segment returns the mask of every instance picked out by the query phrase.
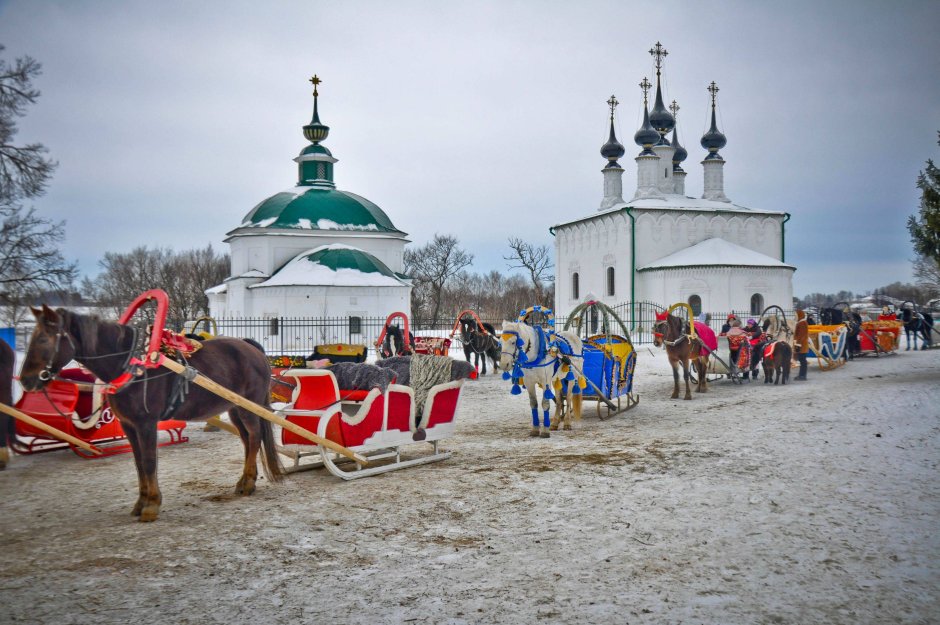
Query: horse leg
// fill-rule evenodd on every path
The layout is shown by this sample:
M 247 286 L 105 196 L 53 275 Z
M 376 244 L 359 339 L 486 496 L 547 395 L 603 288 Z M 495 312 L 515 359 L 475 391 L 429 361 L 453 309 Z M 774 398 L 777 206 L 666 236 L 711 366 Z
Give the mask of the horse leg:
M 234 407 L 229 410 L 230 420 L 238 430 L 245 449 L 245 457 L 242 476 L 237 483 L 235 489 L 236 494 L 249 496 L 254 493 L 258 474 L 257 465 L 257 457 L 261 443 L 261 436 L 259 418 L 241 408 Z
M 551 426 L 550 412 L 551 400 L 545 397 L 551 386 L 551 379 L 546 384 L 545 391 L 543 394 L 541 405 L 543 413 L 543 421 L 539 436 L 542 438 L 550 438 L 550 424 Z
M 139 496 L 132 510 L 132 516 L 138 516 L 140 522 L 150 522 L 157 519 L 162 502 L 162 495 L 159 488 L 157 477 L 157 429 L 155 421 L 148 421 L 142 424 L 138 424 L 120 416 L 121 425 L 132 448 L 139 484 Z M 117 413 L 112 406 L 112 412 Z
M 685 382 L 686 392 L 684 398 L 686 400 L 692 400 L 690 381 L 690 368 L 693 364 L 688 360 L 682 360 L 683 373 Z
M 698 385 L 697 392 L 706 393 L 708 389 L 707 382 L 707 359 L 700 356 L 694 361 L 698 376 Z M 756 369 L 755 371 L 755 378 L 756 376 Z
M 539 426 L 538 403 L 536 392 L 535 384 L 533 383 L 526 386 L 529 395 L 532 418 L 532 427 L 530 431 L 530 436 L 535 437 L 539 436 Z
M 670 360 L 670 364 L 672 367 L 674 379 L 674 390 L 671 396 L 672 400 L 678 398 L 679 394 L 679 384 L 678 361 L 674 360 Z

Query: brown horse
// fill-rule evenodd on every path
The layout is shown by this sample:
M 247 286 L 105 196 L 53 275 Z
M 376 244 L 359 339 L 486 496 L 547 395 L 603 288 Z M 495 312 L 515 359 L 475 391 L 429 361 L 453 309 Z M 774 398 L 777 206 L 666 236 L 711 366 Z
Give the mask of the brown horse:
M 703 355 L 703 344 L 698 337 L 692 338 L 689 331 L 688 323 L 677 317 L 667 313 L 657 313 L 654 328 L 654 345 L 658 347 L 665 345 L 668 358 L 673 371 L 674 379 L 674 389 L 671 399 L 679 398 L 679 382 L 678 365 L 682 364 L 686 389 L 684 400 L 692 399 L 690 384 L 690 361 L 694 361 L 697 380 L 697 392 L 707 392 L 707 370 L 708 354 Z
M 793 354 L 792 349 L 786 341 L 781 340 L 771 343 L 772 347 L 772 355 L 768 357 L 764 355 L 762 362 L 765 378 L 765 384 L 773 383 L 786 385 L 789 380 L 789 376 L 791 367 L 791 362 Z
M 13 349 L 4 341 L 0 339 L 0 403 L 12 406 L 12 383 L 15 364 L 15 355 Z M 0 413 L 0 470 L 4 469 L 9 461 L 10 454 L 9 450 L 12 446 L 15 433 L 15 425 L 13 419 L 6 414 Z
M 263 452 L 263 467 L 269 479 L 278 482 L 283 472 L 280 466 L 270 423 L 200 387 L 186 385 L 183 377 L 163 369 L 147 369 L 109 398 L 110 408 L 119 420 L 132 447 L 139 480 L 139 497 L 131 512 L 142 521 L 154 521 L 158 516 L 162 499 L 157 479 L 157 422 L 166 419 L 203 420 L 226 411 L 241 437 L 245 450 L 243 473 L 236 486 L 236 494 L 249 495 L 254 492 L 258 473 L 257 458 L 259 450 Z M 99 318 L 44 306 L 42 310 L 33 309 L 37 324 L 32 335 L 20 376 L 22 387 L 28 391 L 40 389 L 64 366 L 73 359 L 85 366 L 98 378 L 106 382 L 114 381 L 124 373 L 130 356 L 135 354 L 136 333 L 131 327 Z M 216 382 L 243 397 L 265 407 L 269 406 L 270 367 L 262 351 L 241 339 L 219 337 L 205 343 L 187 358 L 191 366 Z

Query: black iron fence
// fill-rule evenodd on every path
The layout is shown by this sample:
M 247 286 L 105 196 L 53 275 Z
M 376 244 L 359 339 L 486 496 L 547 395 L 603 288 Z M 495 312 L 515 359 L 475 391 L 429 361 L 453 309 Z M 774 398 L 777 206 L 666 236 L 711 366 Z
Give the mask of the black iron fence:
M 380 336 L 386 321 L 385 317 L 275 317 L 271 318 L 216 318 L 219 335 L 253 339 L 260 343 L 269 354 L 311 355 L 317 345 L 338 343 L 366 345 L 374 356 L 373 346 Z M 652 343 L 652 330 L 656 313 L 666 309 L 663 305 L 648 300 L 632 304 L 624 303 L 611 307 L 625 326 L 633 343 L 637 345 Z M 417 336 L 450 337 L 455 319 L 448 319 L 433 323 L 421 323 L 409 329 Z M 22 351 L 26 348 L 32 330 L 31 326 L 21 325 L 16 328 L 16 348 Z M 729 312 L 707 312 L 707 323 L 718 334 Z M 590 333 L 604 332 L 603 319 L 597 314 L 581 320 Z M 743 323 L 749 318 L 757 319 L 760 315 L 741 310 L 732 311 Z M 500 329 L 503 319 L 481 318 L 483 322 L 491 323 L 496 330 Z M 567 320 L 565 316 L 555 316 L 555 326 L 560 330 Z M 610 331 L 616 334 L 622 333 L 618 323 L 613 322 Z M 789 309 L 784 311 L 788 319 L 795 318 L 793 310 Z M 452 348 L 460 348 L 459 341 L 455 340 Z M 684 310 L 676 313 L 685 316 Z

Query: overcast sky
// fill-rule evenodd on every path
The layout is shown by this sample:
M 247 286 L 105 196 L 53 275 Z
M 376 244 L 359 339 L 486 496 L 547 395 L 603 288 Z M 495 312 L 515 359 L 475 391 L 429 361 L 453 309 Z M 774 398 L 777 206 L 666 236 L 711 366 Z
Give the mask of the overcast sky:
M 618 96 L 617 133 L 626 147 L 624 193 L 628 200 L 636 186 L 634 134 L 643 115 L 639 80 L 654 76 L 649 49 L 658 39 L 669 50 L 664 69 L 665 97 L 679 102 L 679 139 L 688 150 L 686 194 L 702 195 L 701 136 L 708 126 L 708 82 L 719 84 L 719 127 L 726 135 L 725 192 L 733 202 L 747 207 L 792 213 L 786 231 L 787 261 L 796 265 L 794 293 L 860 291 L 911 279 L 911 247 L 904 221 L 919 205 L 916 177 L 929 157 L 940 162 L 940 2 L 794 2 L 354 2 L 57 2 L 0 0 L 0 37 L 6 61 L 27 54 L 42 62 L 41 98 L 20 124 L 19 142 L 41 141 L 60 164 L 47 194 L 33 203 L 45 217 L 67 220 L 65 254 L 94 276 L 103 253 L 147 246 L 227 248 L 222 239 L 257 202 L 296 183 L 294 158 L 307 143 L 300 128 L 311 119 L 311 74 L 320 75 L 320 119 L 332 129 L 326 144 L 339 160 L 334 174 L 338 186 L 376 202 L 419 245 L 437 233 L 454 234 L 475 257 L 473 271 L 505 270 L 508 236 L 551 245 L 549 226 L 593 213 L 603 195 L 600 148 L 607 138 L 607 97 Z

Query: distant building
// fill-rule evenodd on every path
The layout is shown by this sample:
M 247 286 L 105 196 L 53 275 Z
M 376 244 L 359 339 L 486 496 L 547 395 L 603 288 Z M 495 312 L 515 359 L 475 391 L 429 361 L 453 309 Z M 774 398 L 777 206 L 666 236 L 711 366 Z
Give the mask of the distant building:
M 608 102 L 611 111 L 609 140 L 601 147 L 601 155 L 609 161 L 603 171 L 605 195 L 597 212 L 550 228 L 555 237 L 556 269 L 555 310 L 567 312 L 589 295 L 609 305 L 649 300 L 666 305 L 681 302 L 689 303 L 697 315 L 701 311 L 748 310 L 755 315 L 773 303 L 788 309 L 792 304 L 792 277 L 796 267 L 785 262 L 784 228 L 791 215 L 787 213 L 751 209 L 731 203 L 725 194 L 723 182 L 724 160 L 718 151 L 726 145 L 726 137 L 717 129 L 715 111 L 717 87 L 713 81 L 708 88 L 712 96 L 711 127 L 700 140 L 707 153 L 704 159 L 704 191 L 701 199 L 686 196 L 683 163 L 689 154 L 679 143 L 675 114 L 680 110 L 674 100 L 669 110 L 664 106 L 660 78 L 662 62 L 667 53 L 658 42 L 650 52 L 656 60 L 656 97 L 652 112 L 648 108 L 647 93 L 652 86 L 646 78 L 640 83 L 644 100 L 644 122 L 633 138 L 642 149 L 637 158 L 637 188 L 630 202 L 622 198 L 623 169 L 617 161 L 626 153 L 614 132 L 614 111 L 618 103 L 613 95 Z
M 346 317 L 385 316 L 394 311 L 410 312 L 411 281 L 403 274 L 403 252 L 408 236 L 396 228 L 386 213 L 374 203 L 351 192 L 338 190 L 334 182 L 334 164 L 338 161 L 322 143 L 329 135 L 329 127 L 321 123 L 318 114 L 318 78 L 314 75 L 314 107 L 312 121 L 302 129 L 309 143 L 294 160 L 298 165 L 298 182 L 295 187 L 275 194 L 255 206 L 227 236 L 231 257 L 231 275 L 223 283 L 207 290 L 211 315 L 215 317 L 245 317 L 314 316 Z

